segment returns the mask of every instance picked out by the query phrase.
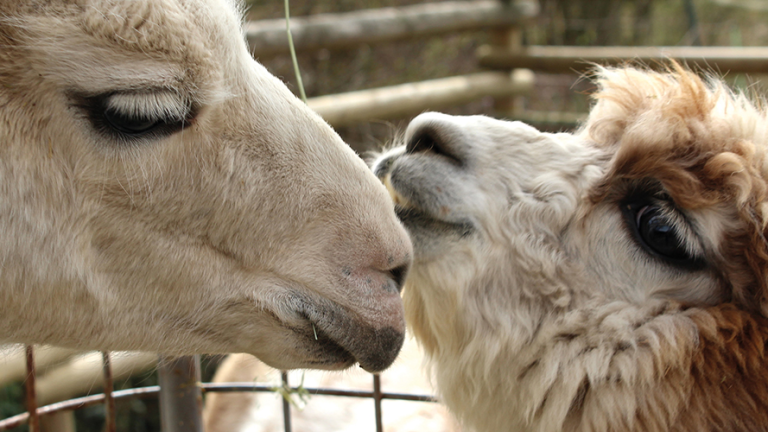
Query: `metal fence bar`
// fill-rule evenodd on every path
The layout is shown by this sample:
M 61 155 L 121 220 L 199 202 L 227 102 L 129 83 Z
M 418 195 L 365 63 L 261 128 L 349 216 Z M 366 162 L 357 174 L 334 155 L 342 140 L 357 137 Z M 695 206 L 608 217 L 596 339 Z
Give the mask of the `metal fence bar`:
M 102 352 L 103 360 L 104 385 L 105 407 L 105 430 L 108 432 L 116 432 L 116 421 L 115 400 L 113 396 L 114 386 L 110 355 L 108 351 Z
M 74 410 L 104 403 L 105 398 L 104 394 L 97 394 L 68 400 L 44 406 L 37 409 L 36 414 L 42 416 L 68 410 Z M 146 387 L 116 391 L 112 393 L 115 400 L 157 396 L 160 390 L 159 386 Z M 20 426 L 29 420 L 30 416 L 28 412 L 26 412 L 0 421 L 0 431 L 3 431 Z
M 47 405 L 37 409 L 37 415 L 46 415 L 68 410 L 74 410 L 104 403 L 105 398 L 104 394 L 96 394 Z M 203 392 L 274 392 L 274 387 L 266 385 L 256 385 L 252 383 L 243 382 L 222 384 L 214 383 L 203 383 L 199 385 Z M 118 400 L 137 398 L 156 397 L 160 392 L 160 386 L 151 386 L 131 389 L 113 391 L 113 399 Z M 365 398 L 373 398 L 373 392 L 319 388 L 303 388 L 308 394 L 318 395 Z M 437 402 L 437 399 L 429 395 L 424 395 L 381 392 L 381 399 L 402 400 L 420 402 Z M 22 425 L 29 420 L 29 413 L 23 413 L 0 421 L 0 432 Z
M 274 386 L 265 385 L 261 385 L 245 382 L 237 383 L 201 383 L 202 392 L 274 392 Z M 316 395 L 366 398 L 374 398 L 372 391 L 345 390 L 322 388 L 305 388 L 301 389 L 309 394 Z M 380 398 L 385 399 L 400 400 L 422 402 L 438 402 L 434 396 L 428 395 L 382 392 Z M 295 391 L 299 389 L 295 387 L 290 390 Z
M 29 432 L 39 432 L 39 418 L 37 412 L 37 406 L 35 386 L 36 372 L 34 362 L 34 350 L 32 345 L 27 345 L 25 350 L 26 358 L 27 374 L 25 382 L 25 390 L 26 406 L 27 410 L 30 414 L 28 418 Z
M 292 432 L 291 415 L 291 408 L 289 400 L 290 392 L 286 395 L 283 395 L 282 405 L 283 409 L 284 428 L 284 432 Z M 288 378 L 288 373 L 285 371 L 281 371 L 281 384 L 284 389 L 288 389 L 290 390 Z
M 160 359 L 159 370 L 161 423 L 163 432 L 203 432 L 202 417 L 202 393 L 199 385 L 200 379 L 200 361 L 199 356 L 171 358 L 164 357 Z
M 373 378 L 373 397 L 375 409 L 376 432 L 383 432 L 382 405 L 382 396 L 380 379 L 380 375 L 374 373 Z
M 160 395 L 162 432 L 202 432 L 202 392 L 275 392 L 275 387 L 267 385 L 255 385 L 251 383 L 200 383 L 200 372 L 199 357 L 161 358 L 158 366 L 160 386 L 114 391 L 114 380 L 110 352 L 102 352 L 104 384 L 105 393 L 73 399 L 37 408 L 35 385 L 36 377 L 34 350 L 32 346 L 26 346 L 25 356 L 27 365 L 26 394 L 27 412 L 0 421 L 0 432 L 28 423 L 31 432 L 40 432 L 40 416 L 104 403 L 106 412 L 105 431 L 116 432 L 116 419 L 115 400 Z M 377 432 L 383 432 L 382 399 L 392 399 L 427 402 L 436 402 L 435 398 L 428 395 L 393 393 L 382 393 L 379 375 L 373 375 L 373 391 L 364 391 L 318 388 L 290 387 L 287 372 L 281 372 L 282 386 L 286 396 L 283 400 L 284 426 L 286 432 L 292 432 L 291 418 L 290 395 L 300 390 L 305 393 L 319 395 L 374 398 Z

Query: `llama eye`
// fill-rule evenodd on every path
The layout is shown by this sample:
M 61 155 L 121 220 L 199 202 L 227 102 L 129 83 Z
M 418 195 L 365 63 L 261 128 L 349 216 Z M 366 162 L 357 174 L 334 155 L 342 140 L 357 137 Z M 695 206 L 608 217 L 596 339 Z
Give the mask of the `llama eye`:
M 661 256 L 675 260 L 682 261 L 691 258 L 678 234 L 676 229 L 672 223 L 662 214 L 659 207 L 649 205 L 640 208 L 636 215 L 635 220 L 640 240 L 651 250 Z
M 142 92 L 134 91 L 116 92 L 94 95 L 82 95 L 73 92 L 70 96 L 73 100 L 73 105 L 83 111 L 95 130 L 102 134 L 122 143 L 138 142 L 146 138 L 161 138 L 179 131 L 190 125 L 194 120 L 197 110 L 191 104 L 186 102 L 174 92 L 148 89 Z
M 676 267 L 682 270 L 695 271 L 705 268 L 707 264 L 702 248 L 693 230 L 682 213 L 675 209 L 674 203 L 670 200 L 662 198 L 660 193 L 636 192 L 629 195 L 621 204 L 621 208 L 627 228 L 637 244 L 649 255 L 668 264 Z
M 126 115 L 111 109 L 108 109 L 104 112 L 103 116 L 105 123 L 117 131 L 125 134 L 134 136 L 146 134 L 166 122 L 156 119 L 152 119 L 145 117 Z
M 684 260 L 690 257 L 674 226 L 661 212 L 660 208 L 653 206 L 645 206 L 638 211 L 636 219 L 637 223 L 637 230 L 640 235 L 640 239 L 651 249 L 659 255 L 676 260 Z

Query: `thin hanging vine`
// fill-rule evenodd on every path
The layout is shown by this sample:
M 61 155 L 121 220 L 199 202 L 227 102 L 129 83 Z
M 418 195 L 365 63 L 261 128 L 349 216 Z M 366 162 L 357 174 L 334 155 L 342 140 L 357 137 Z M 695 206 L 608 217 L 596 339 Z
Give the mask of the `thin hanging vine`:
M 285 8 L 285 14 L 286 26 L 287 38 L 288 42 L 293 65 L 298 87 L 301 99 L 306 104 L 307 100 L 300 72 L 296 54 L 292 36 L 290 26 L 289 0 L 284 0 Z

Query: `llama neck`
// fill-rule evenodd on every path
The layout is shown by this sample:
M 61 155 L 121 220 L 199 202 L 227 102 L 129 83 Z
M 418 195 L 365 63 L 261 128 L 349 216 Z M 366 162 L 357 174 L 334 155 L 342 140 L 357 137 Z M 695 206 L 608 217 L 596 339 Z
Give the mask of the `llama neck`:
M 506 329 L 498 329 L 492 337 L 478 335 L 467 343 L 461 352 L 446 353 L 434 362 L 441 396 L 462 420 L 479 431 L 520 430 L 563 431 L 577 426 L 577 430 L 595 430 L 632 429 L 640 402 L 636 394 L 638 388 L 651 388 L 660 386 L 658 371 L 666 371 L 668 377 L 678 374 L 682 378 L 688 365 L 683 362 L 695 348 L 695 325 L 672 303 L 657 302 L 640 308 L 624 303 L 593 304 L 558 316 L 543 316 L 530 338 L 520 338 L 525 331 L 513 331 L 513 323 Z M 673 390 L 670 385 L 684 385 L 683 381 L 666 379 L 660 391 L 673 392 L 662 411 L 654 412 L 662 423 L 668 423 L 684 404 L 685 387 Z M 514 314 L 527 315 L 531 310 L 517 310 Z M 610 408 L 603 406 L 609 402 L 616 405 Z

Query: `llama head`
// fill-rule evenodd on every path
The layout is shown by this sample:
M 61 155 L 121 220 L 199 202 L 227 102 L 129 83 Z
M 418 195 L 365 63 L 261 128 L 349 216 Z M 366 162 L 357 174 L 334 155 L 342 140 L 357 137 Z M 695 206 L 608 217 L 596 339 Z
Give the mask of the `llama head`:
M 385 189 L 325 122 L 294 97 L 282 83 L 251 58 L 243 38 L 238 5 L 225 0 L 58 0 L 0 3 L 0 263 L 0 341 L 42 343 L 96 349 L 159 351 L 170 355 L 197 352 L 249 352 L 276 367 L 341 368 L 358 361 L 369 370 L 381 370 L 393 360 L 403 339 L 404 323 L 399 288 L 410 261 L 410 241 L 396 217 Z
M 767 259 L 764 231 L 767 219 L 765 147 L 768 128 L 765 115 L 742 95 L 735 95 L 716 80 L 707 81 L 679 68 L 665 73 L 623 68 L 598 70 L 596 102 L 585 125 L 575 133 L 546 134 L 522 123 L 502 121 L 480 116 L 456 117 L 427 112 L 412 121 L 405 134 L 405 145 L 384 153 L 372 167 L 392 192 L 399 215 L 412 236 L 416 252 L 414 267 L 405 292 L 406 314 L 416 333 L 431 354 L 463 348 L 482 334 L 501 333 L 520 344 L 530 340 L 544 317 L 575 308 L 594 299 L 640 303 L 656 298 L 671 299 L 694 307 L 730 302 L 761 315 L 768 313 L 765 295 Z

